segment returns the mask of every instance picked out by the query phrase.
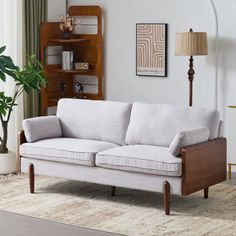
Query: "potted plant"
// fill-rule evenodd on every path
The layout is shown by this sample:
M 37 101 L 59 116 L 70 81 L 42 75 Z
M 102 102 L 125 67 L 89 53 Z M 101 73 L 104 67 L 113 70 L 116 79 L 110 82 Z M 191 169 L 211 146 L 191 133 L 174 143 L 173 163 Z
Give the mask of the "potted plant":
M 6 82 L 8 74 L 15 82 L 15 89 L 12 96 L 6 96 L 4 92 L 0 90 L 0 119 L 2 127 L 2 130 L 0 138 L 0 174 L 5 174 L 12 173 L 16 171 L 16 160 L 15 153 L 9 151 L 7 146 L 8 136 L 8 127 L 11 115 L 13 111 L 13 107 L 17 105 L 17 99 L 24 91 L 28 93 L 32 90 L 40 91 L 41 87 L 46 85 L 46 81 L 44 75 L 43 68 L 40 62 L 35 59 L 37 58 L 33 55 L 27 57 L 27 61 L 25 66 L 21 69 L 13 63 L 11 57 L 2 54 L 6 48 L 6 46 L 0 47 L 0 77 L 1 81 Z

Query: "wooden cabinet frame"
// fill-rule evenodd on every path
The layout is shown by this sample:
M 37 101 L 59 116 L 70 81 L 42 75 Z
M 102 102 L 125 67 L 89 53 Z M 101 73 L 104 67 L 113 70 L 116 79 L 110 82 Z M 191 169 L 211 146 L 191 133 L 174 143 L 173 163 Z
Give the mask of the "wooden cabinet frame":
M 47 115 L 47 108 L 51 106 L 56 106 L 59 98 L 57 88 L 59 80 L 62 79 L 66 82 L 66 93 L 65 97 L 73 98 L 75 95 L 73 91 L 73 75 L 85 75 L 96 76 L 98 81 L 97 80 L 98 91 L 96 94 L 90 93 L 85 94 L 86 98 L 91 99 L 103 100 L 103 58 L 102 21 L 102 9 L 98 6 L 71 6 L 68 11 L 68 14 L 73 17 L 80 16 L 97 16 L 97 34 L 72 34 L 71 39 L 63 39 L 63 35 L 59 27 L 60 22 L 45 22 L 40 25 L 40 60 L 44 67 L 46 78 L 48 82 L 47 87 L 42 89 L 41 94 L 41 115 Z M 69 71 L 62 70 L 62 64 L 54 65 L 47 65 L 46 60 L 46 48 L 50 46 L 62 46 L 64 50 L 70 50 L 74 52 L 74 58 L 76 62 L 89 62 L 89 69 L 84 71 L 80 70 L 67 70 Z

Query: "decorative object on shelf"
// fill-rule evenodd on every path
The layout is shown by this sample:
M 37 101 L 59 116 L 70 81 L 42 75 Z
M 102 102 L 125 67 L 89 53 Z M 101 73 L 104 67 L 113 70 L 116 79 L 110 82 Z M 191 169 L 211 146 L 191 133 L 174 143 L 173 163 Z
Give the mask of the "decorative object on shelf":
M 166 77 L 167 75 L 167 24 L 157 23 L 137 23 L 136 26 L 136 76 L 145 76 Z
M 62 69 L 65 70 L 72 70 L 73 68 L 73 51 L 62 51 Z
M 15 86 L 15 90 L 12 96 L 6 95 L 4 91 L 0 92 L 0 118 L 2 126 L 2 133 L 0 139 L 0 174 L 5 174 L 12 173 L 16 171 L 16 158 L 15 153 L 9 151 L 7 146 L 8 136 L 8 126 L 11 116 L 14 107 L 17 106 L 17 98 L 24 92 L 28 93 L 33 90 L 40 91 L 41 87 L 46 85 L 46 81 L 44 75 L 42 65 L 36 59 L 34 55 L 28 57 L 26 64 L 23 69 L 21 69 L 13 63 L 12 58 L 3 54 L 6 48 L 5 46 L 0 48 L 0 79 L 2 83 L 8 81 L 10 76 L 14 80 Z
M 228 117 L 228 121 L 227 138 L 227 144 L 228 162 L 228 176 L 230 180 L 231 178 L 232 166 L 236 166 L 236 147 L 235 143 L 236 135 L 236 106 L 230 105 L 232 106 L 228 106 L 227 113 Z
M 63 38 L 66 39 L 70 39 L 71 37 L 72 32 L 73 30 L 72 17 L 67 14 L 66 16 L 61 15 L 59 16 L 60 22 L 60 28 L 63 33 Z
M 80 82 L 76 82 L 75 84 L 75 88 L 76 98 L 81 99 L 86 99 L 87 98 L 85 94 L 84 96 L 84 87 Z
M 71 32 L 64 31 L 63 34 L 63 39 L 70 39 L 71 37 Z
M 59 99 L 64 98 L 66 95 L 66 88 L 67 86 L 65 81 L 64 80 L 60 80 L 58 88 L 59 88 Z
M 74 63 L 74 66 L 75 70 L 88 70 L 89 68 L 89 63 L 85 62 L 76 62 L 78 63 Z
M 189 32 L 176 33 L 176 40 L 175 55 L 178 56 L 190 56 L 189 63 L 190 61 L 188 73 L 189 85 L 189 106 L 192 106 L 193 90 L 193 81 L 195 72 L 193 68 L 193 56 L 208 55 L 208 51 L 207 34 L 206 32 L 194 32 L 191 28 Z

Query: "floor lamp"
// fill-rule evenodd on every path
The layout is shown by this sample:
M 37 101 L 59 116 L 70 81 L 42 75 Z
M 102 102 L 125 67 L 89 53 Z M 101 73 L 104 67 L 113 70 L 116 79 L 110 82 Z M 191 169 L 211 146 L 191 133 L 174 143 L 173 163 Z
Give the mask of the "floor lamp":
M 181 33 L 176 33 L 176 40 L 175 55 L 178 56 L 190 56 L 189 63 L 188 77 L 189 81 L 189 106 L 192 106 L 193 94 L 193 81 L 195 72 L 193 68 L 193 56 L 206 55 L 208 55 L 207 32 L 193 32 L 192 28 L 190 31 Z

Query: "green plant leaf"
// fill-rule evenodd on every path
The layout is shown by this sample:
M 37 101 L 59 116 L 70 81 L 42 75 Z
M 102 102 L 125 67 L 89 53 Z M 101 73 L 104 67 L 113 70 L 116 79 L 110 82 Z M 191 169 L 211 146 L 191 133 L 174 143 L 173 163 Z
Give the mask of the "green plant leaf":
M 5 51 L 6 47 L 7 46 L 4 46 L 0 48 L 0 54 L 1 54 Z
M 13 101 L 12 97 L 6 96 L 5 96 L 4 92 L 0 92 L 0 115 L 1 113 L 4 117 L 6 115 L 8 110 L 13 108 L 11 107 L 14 106 L 14 103 L 12 103 Z
M 5 82 L 6 81 L 6 77 L 4 73 L 0 70 L 0 79 Z

